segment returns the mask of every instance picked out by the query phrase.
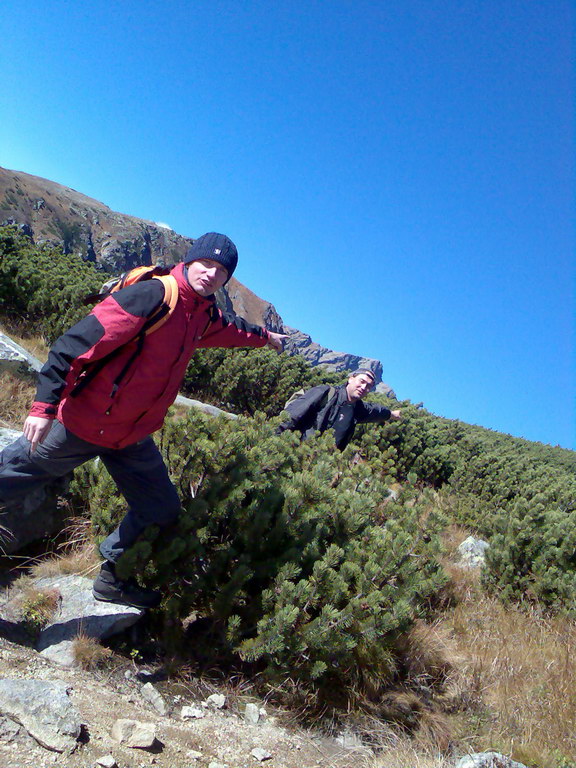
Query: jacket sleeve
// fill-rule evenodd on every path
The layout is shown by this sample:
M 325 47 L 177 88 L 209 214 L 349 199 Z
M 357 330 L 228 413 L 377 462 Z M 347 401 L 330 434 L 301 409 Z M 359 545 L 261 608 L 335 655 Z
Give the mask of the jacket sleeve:
M 68 383 L 75 381 L 84 367 L 107 356 L 136 337 L 150 314 L 163 302 L 164 288 L 158 280 L 151 280 L 138 284 L 132 285 L 113 294 L 95 306 L 90 313 L 56 340 L 49 353 L 48 360 L 39 373 L 36 396 L 29 415 L 49 418 L 55 418 L 62 394 Z
M 391 414 L 390 410 L 384 406 L 374 403 L 359 401 L 355 409 L 355 420 L 359 423 L 374 423 L 386 421 L 390 418 Z
M 319 385 L 308 390 L 295 400 L 288 404 L 285 410 L 289 413 L 290 418 L 277 427 L 276 433 L 279 434 L 286 430 L 305 430 L 310 424 L 311 419 L 319 411 L 324 396 L 329 389 L 329 385 Z
M 203 335 L 198 346 L 203 348 L 216 347 L 232 348 L 237 347 L 249 347 L 258 348 L 266 346 L 269 338 L 268 332 L 264 328 L 249 323 L 242 318 L 234 315 L 225 314 L 214 305 L 214 318 Z

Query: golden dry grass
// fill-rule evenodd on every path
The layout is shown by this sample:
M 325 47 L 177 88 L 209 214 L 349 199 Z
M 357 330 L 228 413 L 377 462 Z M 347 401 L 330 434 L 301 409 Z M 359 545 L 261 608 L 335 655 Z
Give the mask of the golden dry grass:
M 94 638 L 81 631 L 73 641 L 72 650 L 75 662 L 84 669 L 94 669 L 108 663 L 113 652 L 110 649 L 103 646 Z
M 33 384 L 19 379 L 8 372 L 0 373 L 0 426 L 8 427 L 14 429 L 21 429 L 34 398 L 35 388 Z
M 16 429 L 20 429 L 34 398 L 35 386 L 32 380 L 24 381 L 9 373 L 5 372 L 0 375 L 0 425 Z M 38 336 L 23 335 L 18 327 L 10 324 L 5 317 L 0 323 L 0 329 L 42 362 L 46 361 L 49 350 L 43 338 Z
M 566 616 L 551 616 L 533 606 L 507 606 L 482 593 L 477 572 L 455 567 L 451 572 L 457 583 L 452 592 L 458 597 L 434 624 L 417 623 L 407 638 L 404 661 L 408 675 L 407 683 L 414 692 L 429 690 L 417 712 L 419 727 L 408 736 L 379 740 L 383 748 L 370 768 L 442 768 L 454 764 L 454 757 L 476 751 L 496 750 L 534 768 L 563 768 L 576 765 L 576 664 L 573 657 L 576 644 L 576 621 Z
M 94 544 L 87 542 L 79 546 L 68 550 L 64 554 L 51 557 L 42 560 L 31 567 L 29 575 L 33 578 L 41 578 L 59 575 L 79 575 L 91 578 L 101 564 L 101 560 Z
M 24 588 L 20 597 L 20 609 L 23 622 L 33 631 L 40 630 L 50 622 L 58 607 L 60 598 L 60 594 L 56 589 L 44 590 L 39 589 L 32 584 L 28 584 Z
M 488 721 L 484 727 L 484 748 L 489 742 L 519 760 L 553 768 L 564 758 L 573 764 L 576 759 L 576 665 L 573 657 L 576 640 L 576 622 L 564 616 L 549 617 L 534 608 L 505 607 L 495 599 L 480 597 L 463 603 L 456 608 L 449 620 L 460 651 L 467 660 L 462 670 L 464 675 L 481 681 L 483 702 L 489 713 Z

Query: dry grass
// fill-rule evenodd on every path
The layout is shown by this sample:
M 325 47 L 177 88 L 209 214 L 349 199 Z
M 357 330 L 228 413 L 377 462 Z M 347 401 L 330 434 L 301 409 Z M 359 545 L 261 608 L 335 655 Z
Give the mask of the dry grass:
M 101 645 L 98 640 L 90 636 L 83 632 L 80 632 L 73 642 L 72 650 L 75 662 L 84 669 L 92 670 L 102 666 L 108 663 L 112 654 L 111 650 Z
M 572 763 L 576 760 L 576 667 L 573 656 L 576 640 L 576 623 L 566 617 L 558 616 L 551 618 L 537 610 L 505 607 L 496 600 L 485 597 L 460 604 L 454 611 L 450 621 L 461 652 L 468 660 L 464 670 L 468 676 L 482 681 L 482 699 L 490 714 L 489 722 L 484 727 L 484 747 L 490 743 L 519 760 L 546 767 L 557 766 L 563 758 Z
M 405 739 L 396 746 L 383 751 L 380 757 L 373 761 L 370 768 L 453 768 L 455 763 L 453 759 L 443 757 L 442 755 L 430 755 L 420 752 L 413 743 Z
M 33 384 L 19 379 L 7 371 L 0 375 L 0 425 L 14 429 L 21 429 L 23 422 L 27 415 L 34 398 L 35 388 Z
M 479 587 L 478 572 L 455 569 L 458 599 L 436 624 L 418 623 L 408 636 L 404 653 L 408 691 L 397 694 L 393 703 L 397 708 L 403 703 L 409 716 L 409 709 L 419 726 L 416 730 L 410 728 L 411 736 L 398 736 L 388 741 L 376 732 L 372 743 L 381 743 L 382 749 L 370 768 L 393 768 L 398 767 L 443 768 L 455 762 L 447 756 L 494 749 L 526 765 L 541 768 L 565 768 L 576 765 L 576 665 L 573 656 L 576 645 L 576 622 L 565 616 L 552 617 L 533 607 L 510 607 L 484 595 Z
M 34 398 L 35 388 L 33 381 L 24 381 L 5 371 L 0 377 L 0 424 L 11 428 L 20 429 Z M 47 359 L 49 349 L 42 337 L 24 334 L 21 328 L 10 323 L 6 317 L 0 321 L 0 330 L 33 355 L 43 362 Z
M 20 598 L 20 608 L 23 621 L 31 631 L 39 631 L 49 623 L 54 615 L 59 604 L 60 598 L 60 594 L 56 589 L 45 590 L 41 590 L 30 584 L 25 585 Z
M 90 577 L 100 566 L 101 560 L 93 543 L 87 542 L 84 544 L 68 551 L 64 555 L 55 556 L 42 560 L 32 566 L 30 573 L 33 578 L 41 578 L 59 575 L 78 575 Z

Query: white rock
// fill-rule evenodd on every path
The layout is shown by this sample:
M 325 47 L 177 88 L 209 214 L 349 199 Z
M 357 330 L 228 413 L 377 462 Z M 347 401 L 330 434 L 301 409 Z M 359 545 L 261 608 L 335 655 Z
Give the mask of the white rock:
M 162 696 L 156 689 L 151 682 L 146 682 L 141 688 L 142 697 L 151 704 L 160 715 L 167 715 L 167 706 Z
M 201 759 L 203 755 L 203 753 L 198 751 L 193 750 L 189 750 L 186 754 L 187 759 L 196 760 Z
M 183 720 L 190 719 L 199 719 L 205 717 L 205 713 L 202 709 L 195 707 L 187 706 L 183 706 L 181 712 L 181 717 Z
M 226 764 L 221 763 L 217 762 L 210 762 L 208 766 L 208 768 L 228 768 L 228 765 Z
M 268 751 L 262 748 L 255 748 L 251 751 L 251 755 L 260 762 L 267 760 L 272 758 L 272 754 Z
M 491 752 L 475 753 L 467 755 L 460 759 L 455 768 L 526 768 L 524 764 L 514 761 L 509 757 L 496 752 Z
M 523 763 L 518 763 L 506 755 L 502 755 L 498 752 L 475 752 L 470 755 L 466 755 L 460 759 L 456 765 L 456 768 L 527 768 Z
M 111 735 L 118 742 L 133 748 L 150 748 L 154 743 L 156 739 L 155 727 L 154 724 L 144 723 L 129 719 L 119 719 L 113 724 Z
M 480 568 L 484 566 L 486 557 L 485 554 L 490 545 L 486 541 L 470 536 L 459 545 L 457 550 L 461 558 L 460 564 L 465 567 L 470 568 Z
M 222 694 L 213 694 L 206 698 L 206 705 L 215 708 L 219 709 L 223 709 L 226 705 L 226 697 Z
M 258 723 L 260 716 L 260 712 L 259 708 L 256 704 L 252 703 L 247 703 L 245 707 L 244 716 L 244 720 L 249 723 L 256 724 Z
M 118 768 L 116 761 L 112 755 L 108 755 L 97 759 L 94 765 L 98 767 L 107 768 Z

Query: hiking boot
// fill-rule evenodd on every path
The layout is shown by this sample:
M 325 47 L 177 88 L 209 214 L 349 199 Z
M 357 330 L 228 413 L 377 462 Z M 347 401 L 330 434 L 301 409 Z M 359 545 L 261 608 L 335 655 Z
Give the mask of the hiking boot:
M 92 594 L 96 600 L 127 605 L 140 608 L 153 608 L 158 606 L 161 600 L 161 592 L 140 587 L 133 578 L 125 581 L 121 580 L 116 576 L 113 563 L 107 561 L 103 565 L 93 585 Z

